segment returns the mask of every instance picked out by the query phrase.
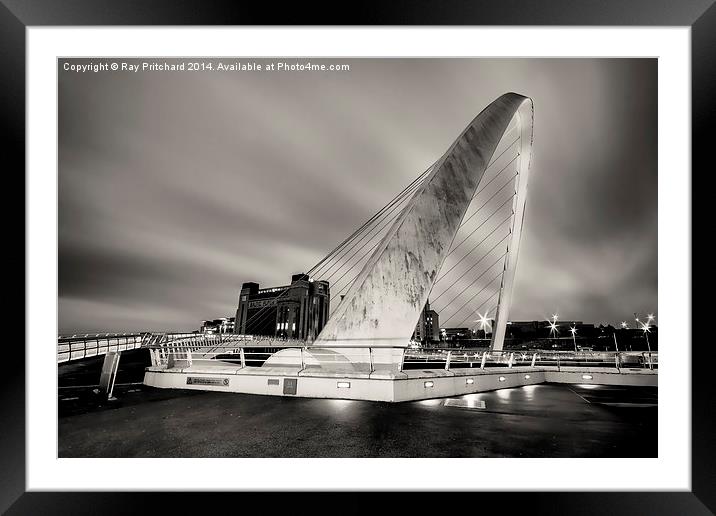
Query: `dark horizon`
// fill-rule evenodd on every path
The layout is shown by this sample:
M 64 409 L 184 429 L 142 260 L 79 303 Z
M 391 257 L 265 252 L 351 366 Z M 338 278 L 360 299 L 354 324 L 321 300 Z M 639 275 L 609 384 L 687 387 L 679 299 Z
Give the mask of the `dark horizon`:
M 59 70 L 59 189 L 58 298 L 59 334 L 194 330 L 202 320 L 233 316 L 242 282 L 257 281 L 263 288 L 287 284 L 292 274 L 304 272 L 443 153 L 461 130 L 484 107 L 507 90 L 531 96 L 535 104 L 535 143 L 526 218 L 510 320 L 544 320 L 556 311 L 562 319 L 618 325 L 622 321 L 633 322 L 633 313 L 657 313 L 657 63 L 655 59 L 342 59 L 352 70 L 334 74 L 286 72 L 275 77 L 254 73 L 77 73 Z

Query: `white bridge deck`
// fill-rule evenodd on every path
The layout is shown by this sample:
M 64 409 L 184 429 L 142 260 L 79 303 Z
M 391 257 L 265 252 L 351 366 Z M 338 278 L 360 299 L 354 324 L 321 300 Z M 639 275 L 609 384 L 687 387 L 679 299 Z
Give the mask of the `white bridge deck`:
M 658 355 L 654 353 L 612 353 L 504 352 L 394 348 L 403 355 L 398 366 L 373 362 L 376 348 L 354 348 L 353 353 L 368 358 L 363 362 L 356 362 L 356 356 L 350 357 L 351 369 L 343 368 L 331 350 L 331 362 L 321 361 L 322 349 L 289 346 L 277 353 L 255 351 L 255 347 L 234 343 L 207 351 L 206 347 L 184 347 L 176 343 L 152 349 L 152 366 L 147 369 L 144 381 L 146 385 L 161 388 L 189 389 L 269 395 L 396 402 L 455 396 L 499 389 L 544 383 L 656 386 L 658 377 Z M 246 365 L 252 361 L 264 361 L 262 366 Z

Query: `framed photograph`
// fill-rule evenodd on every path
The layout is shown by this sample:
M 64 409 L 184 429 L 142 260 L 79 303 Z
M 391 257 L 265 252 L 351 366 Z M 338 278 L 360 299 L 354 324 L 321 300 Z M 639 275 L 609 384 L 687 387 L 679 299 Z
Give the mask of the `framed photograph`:
M 10 137 L 7 149 L 25 182 L 25 351 L 6 374 L 2 453 L 5 470 L 0 507 L 12 514 L 146 511 L 158 496 L 167 509 L 193 513 L 224 491 L 221 503 L 236 504 L 231 492 L 261 503 L 268 492 L 406 492 L 408 510 L 424 506 L 423 492 L 468 493 L 539 513 L 570 512 L 710 514 L 715 508 L 710 376 L 692 336 L 691 170 L 703 164 L 713 116 L 715 6 L 709 1 L 689 1 L 676 10 L 667 1 L 533 6 L 523 3 L 374 4 L 345 20 L 318 6 L 287 11 L 247 5 L 120 6 L 95 2 L 2 2 L 3 115 Z M 366 503 L 357 498 L 327 504 L 325 512 Z M 284 511 L 296 506 L 296 497 L 276 497 Z

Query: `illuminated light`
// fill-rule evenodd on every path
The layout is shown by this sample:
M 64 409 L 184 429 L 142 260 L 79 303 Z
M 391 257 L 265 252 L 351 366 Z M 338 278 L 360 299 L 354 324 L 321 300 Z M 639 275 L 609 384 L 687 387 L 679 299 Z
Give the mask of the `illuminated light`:
M 504 382 L 506 379 L 506 377 L 502 376 L 501 376 L 497 379 L 501 382 Z
M 550 322 L 548 321 L 549 322 L 550 332 L 551 335 L 555 335 L 558 334 L 558 326 L 556 323 L 556 317 L 555 320 Z
M 476 322 L 479 322 L 481 331 L 485 331 L 486 327 L 491 329 L 491 320 L 488 318 L 489 310 L 484 314 L 481 314 L 478 310 L 477 314 L 479 318 Z
M 445 402 L 441 399 L 432 399 L 428 400 L 424 400 L 418 401 L 416 403 L 421 405 L 428 406 L 436 406 L 441 405 Z
M 586 380 L 590 380 L 593 379 L 593 376 L 588 374 L 584 374 L 583 376 L 582 374 L 582 379 Z
M 532 377 L 528 374 L 527 374 L 523 377 L 526 379 L 530 379 Z
M 434 382 L 432 381 L 425 381 L 424 383 L 424 387 L 427 388 L 432 388 L 434 386 Z
M 576 327 L 571 327 L 570 329 L 570 333 L 571 332 L 573 336 L 575 335 L 577 331 Z
M 471 378 L 467 378 L 466 380 L 466 384 L 473 384 L 474 382 L 475 381 Z
M 621 327 L 623 328 L 627 328 L 627 326 L 628 326 L 626 321 L 622 321 L 621 323 Z
M 350 382 L 340 381 L 338 382 L 337 383 L 337 388 L 349 388 L 351 387 L 351 383 Z

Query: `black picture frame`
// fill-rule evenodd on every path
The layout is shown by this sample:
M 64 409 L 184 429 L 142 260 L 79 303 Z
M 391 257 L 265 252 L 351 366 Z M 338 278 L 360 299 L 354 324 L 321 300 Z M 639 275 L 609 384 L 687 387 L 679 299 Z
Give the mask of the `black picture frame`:
M 713 0 L 553 0 L 548 3 L 525 0 L 419 0 L 368 1 L 336 7 L 336 3 L 320 1 L 279 6 L 272 3 L 193 0 L 61 0 L 0 0 L 0 107 L 2 114 L 6 178 L 20 180 L 13 195 L 24 199 L 25 141 L 25 89 L 26 29 L 33 26 L 202 25 L 514 25 L 592 26 L 596 25 L 691 26 L 692 120 L 692 169 L 708 175 L 707 156 L 712 152 L 716 83 L 716 7 Z M 356 512 L 379 506 L 365 493 L 346 493 L 337 501 L 307 502 L 308 493 L 223 493 L 133 493 L 25 492 L 25 365 L 24 355 L 13 343 L 12 362 L 2 373 L 0 461 L 3 467 L 0 476 L 0 510 L 13 514 L 124 514 L 149 512 L 154 506 L 167 513 L 207 512 L 207 508 L 235 507 L 239 496 L 244 509 L 256 503 L 270 503 L 271 511 L 309 509 L 313 512 Z M 713 404 L 716 394 L 706 358 L 709 341 L 696 339 L 691 335 L 692 407 L 692 488 L 691 492 L 483 493 L 459 498 L 450 497 L 446 510 L 457 501 L 486 507 L 488 501 L 510 509 L 540 514 L 716 514 L 716 446 Z M 422 510 L 436 497 L 429 493 L 414 493 L 398 502 L 400 510 Z M 25 239 L 25 226 L 15 242 L 15 252 L 8 257 L 6 270 L 25 270 L 26 255 L 16 243 Z M 682 325 L 692 331 L 692 321 L 684 321 Z M 23 320 L 29 321 L 22 302 Z M 691 320 L 700 320 L 695 309 Z M 704 189 L 692 191 L 703 196 Z

